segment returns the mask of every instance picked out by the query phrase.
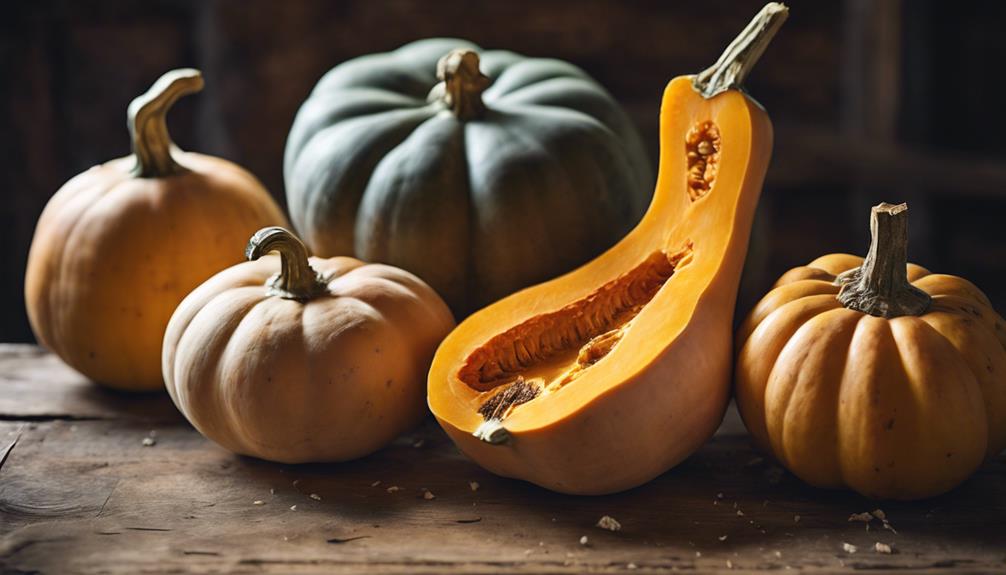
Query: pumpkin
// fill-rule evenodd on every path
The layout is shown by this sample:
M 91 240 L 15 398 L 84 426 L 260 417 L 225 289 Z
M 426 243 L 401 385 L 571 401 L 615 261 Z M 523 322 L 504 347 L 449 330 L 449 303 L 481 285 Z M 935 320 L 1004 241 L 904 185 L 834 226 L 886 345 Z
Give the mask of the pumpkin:
M 424 418 L 425 375 L 437 344 L 455 325 L 448 307 L 430 287 L 408 272 L 381 264 L 367 264 L 349 257 L 309 258 L 304 244 L 284 228 L 272 227 L 257 231 L 247 246 L 248 261 L 224 270 L 196 289 L 179 306 L 168 325 L 163 350 L 163 371 L 167 389 L 176 406 L 203 435 L 234 452 L 285 463 L 350 460 L 373 452 Z
M 874 207 L 871 216 L 872 243 L 865 259 L 846 254 L 829 254 L 786 273 L 752 311 L 737 334 L 736 395 L 741 415 L 756 443 L 804 481 L 820 488 L 849 488 L 873 498 L 916 499 L 944 493 L 966 479 L 984 460 L 1006 448 L 1006 324 L 979 289 L 963 278 L 933 273 L 907 261 L 907 205 L 884 204 Z
M 701 74 L 674 78 L 665 89 L 660 117 L 661 151 L 659 176 L 652 204 L 640 224 L 608 252 L 572 272 L 517 293 L 470 316 L 440 345 L 429 374 L 427 401 L 442 427 L 465 454 L 495 474 L 523 479 L 561 493 L 606 494 L 642 484 L 682 461 L 712 435 L 722 419 L 730 394 L 733 310 L 755 208 L 771 154 L 773 128 L 765 111 L 739 88 L 741 83 L 787 14 L 785 6 L 770 3 L 712 67 Z
M 25 289 L 28 316 L 36 338 L 72 367 L 98 383 L 119 389 L 136 391 L 162 389 L 160 353 L 164 330 L 175 307 L 191 290 L 218 271 L 240 261 L 241 253 L 233 249 L 260 227 L 287 222 L 280 209 L 255 177 L 235 164 L 219 158 L 179 150 L 171 141 L 166 124 L 166 114 L 178 97 L 201 90 L 204 82 L 198 70 L 180 69 L 166 73 L 144 94 L 132 101 L 128 109 L 128 124 L 132 140 L 132 154 L 94 167 L 68 181 L 48 202 L 37 224 L 28 259 Z M 200 238 L 199 250 L 192 249 L 191 238 Z
M 525 58 L 509 51 L 484 51 L 466 40 L 441 38 L 415 42 L 389 53 L 369 55 L 342 64 L 325 74 L 298 112 L 285 148 L 285 175 L 287 198 L 292 221 L 312 252 L 319 256 L 348 255 L 402 267 L 420 276 L 441 294 L 460 316 L 528 285 L 569 270 L 615 243 L 641 216 L 652 187 L 651 169 L 636 129 L 608 93 L 574 65 L 551 59 Z

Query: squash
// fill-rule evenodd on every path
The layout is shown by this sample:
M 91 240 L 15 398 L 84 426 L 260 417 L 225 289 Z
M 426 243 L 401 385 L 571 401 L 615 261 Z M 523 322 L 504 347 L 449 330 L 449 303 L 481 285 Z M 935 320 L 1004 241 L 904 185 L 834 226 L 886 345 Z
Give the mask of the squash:
M 555 491 L 576 494 L 603 494 L 627 489 L 653 479 L 688 456 L 713 434 L 722 419 L 730 395 L 732 315 L 755 208 L 771 155 L 772 127 L 766 112 L 739 88 L 743 80 L 787 15 L 786 7 L 772 3 L 759 14 L 712 67 L 701 74 L 674 78 L 665 89 L 660 117 L 661 151 L 659 176 L 652 204 L 640 224 L 608 252 L 573 272 L 519 292 L 470 316 L 440 345 L 429 374 L 428 402 L 440 424 L 464 453 L 495 474 L 523 479 Z
M 189 294 L 173 315 L 166 331 L 163 354 L 163 373 L 168 391 L 176 406 L 203 435 L 233 452 L 285 463 L 352 460 L 375 451 L 424 418 L 424 379 L 436 346 L 455 325 L 448 307 L 430 287 L 408 272 L 381 264 L 367 264 L 348 257 L 309 258 L 304 244 L 284 228 L 272 227 L 257 231 L 247 246 L 249 260 L 221 272 Z M 280 255 L 263 256 L 273 250 Z
M 846 254 L 828 254 L 786 273 L 752 311 L 737 334 L 736 395 L 741 415 L 757 445 L 775 456 L 786 468 L 811 485 L 828 488 L 849 488 L 872 498 L 917 499 L 944 493 L 966 479 L 983 461 L 1006 448 L 1006 323 L 992 308 L 988 298 L 965 278 L 933 273 L 907 261 L 907 205 L 883 204 L 874 207 L 871 214 L 872 243 L 865 259 Z
M 255 177 L 235 164 L 219 158 L 179 150 L 170 139 L 164 116 L 178 97 L 201 90 L 204 82 L 198 70 L 180 69 L 166 73 L 147 92 L 129 103 L 128 124 L 132 140 L 132 155 L 94 167 L 68 181 L 48 202 L 37 224 L 28 259 L 25 289 L 28 316 L 36 338 L 72 367 L 96 382 L 122 390 L 138 391 L 163 389 L 160 366 L 161 342 L 166 325 L 177 304 L 195 287 L 218 271 L 240 261 L 240 251 L 233 249 L 260 227 L 287 223 L 283 213 Z M 200 248 L 193 251 L 190 238 L 200 238 Z
M 285 154 L 285 176 L 288 205 L 294 225 L 314 254 L 321 256 L 348 255 L 402 267 L 420 276 L 441 294 L 459 317 L 521 288 L 570 270 L 614 244 L 641 216 L 652 189 L 652 170 L 640 139 L 631 122 L 608 93 L 574 65 L 551 59 L 525 58 L 509 51 L 485 51 L 465 40 L 442 38 L 417 41 L 390 53 L 370 55 L 343 63 L 326 74 L 303 104 L 290 131 Z

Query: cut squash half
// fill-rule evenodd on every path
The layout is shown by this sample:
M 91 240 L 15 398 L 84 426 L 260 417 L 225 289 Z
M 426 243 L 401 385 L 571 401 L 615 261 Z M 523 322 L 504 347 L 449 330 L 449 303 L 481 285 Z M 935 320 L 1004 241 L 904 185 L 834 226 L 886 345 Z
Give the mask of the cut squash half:
M 598 495 L 627 489 L 650 480 L 687 457 L 713 434 L 723 417 L 730 393 L 733 311 L 752 221 L 772 149 L 772 126 L 764 109 L 741 90 L 741 83 L 788 14 L 785 5 L 767 4 L 714 65 L 698 75 L 674 78 L 664 92 L 660 119 L 661 153 L 656 193 L 642 222 L 612 249 L 573 272 L 514 294 L 470 316 L 446 338 L 438 350 L 429 375 L 428 402 L 441 425 L 464 453 L 495 474 L 527 480 L 558 492 Z

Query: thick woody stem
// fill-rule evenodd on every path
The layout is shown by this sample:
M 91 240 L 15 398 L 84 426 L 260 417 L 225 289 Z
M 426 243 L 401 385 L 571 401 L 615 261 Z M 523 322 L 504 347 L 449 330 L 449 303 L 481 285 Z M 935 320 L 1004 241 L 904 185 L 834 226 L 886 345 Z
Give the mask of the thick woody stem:
M 929 307 L 932 298 L 925 292 L 911 284 L 907 277 L 907 204 L 894 204 L 882 203 L 872 208 L 870 225 L 872 238 L 869 252 L 861 267 L 843 273 L 836 278 L 836 283 L 842 286 L 837 298 L 847 308 L 880 317 L 891 318 L 908 315 L 922 315 Z
M 452 51 L 440 59 L 437 66 L 437 77 L 441 80 L 442 100 L 454 113 L 458 118 L 465 121 L 474 119 L 479 117 L 487 110 L 482 98 L 482 94 L 489 86 L 491 82 L 489 78 L 482 74 L 479 68 L 480 61 L 477 53 L 467 49 L 458 49 Z

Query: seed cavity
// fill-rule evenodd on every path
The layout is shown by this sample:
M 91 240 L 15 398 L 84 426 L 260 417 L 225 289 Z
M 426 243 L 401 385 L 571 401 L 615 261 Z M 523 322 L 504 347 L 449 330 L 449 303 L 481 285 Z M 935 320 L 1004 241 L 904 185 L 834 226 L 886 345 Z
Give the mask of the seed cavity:
M 691 200 L 695 201 L 707 194 L 714 184 L 718 170 L 720 148 L 721 148 L 720 134 L 716 125 L 709 120 L 695 125 L 691 128 L 686 136 L 686 148 L 688 171 L 688 192 Z
M 482 403 L 478 411 L 486 421 L 502 421 L 518 406 L 559 388 L 575 379 L 587 369 L 605 358 L 616 346 L 630 326 L 632 321 L 668 281 L 676 270 L 691 261 L 693 246 L 688 240 L 679 251 L 671 253 L 657 250 L 634 268 L 605 284 L 590 294 L 555 311 L 534 317 L 494 337 L 471 353 L 458 373 L 458 378 L 476 391 L 487 392 L 501 388 Z

